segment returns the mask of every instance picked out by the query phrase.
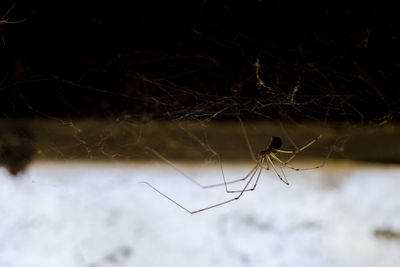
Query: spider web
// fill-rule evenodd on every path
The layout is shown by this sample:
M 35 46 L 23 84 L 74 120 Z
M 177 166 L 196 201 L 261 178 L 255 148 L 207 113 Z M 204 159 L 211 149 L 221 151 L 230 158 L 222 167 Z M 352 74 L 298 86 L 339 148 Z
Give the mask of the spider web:
M 255 153 L 266 146 L 271 135 L 283 136 L 285 144 L 291 145 L 291 137 L 297 145 L 324 133 L 327 144 L 322 141 L 321 156 L 332 148 L 340 154 L 352 134 L 362 130 L 354 129 L 354 124 L 377 131 L 389 123 L 397 120 L 399 92 L 395 90 L 399 69 L 394 67 L 393 51 L 397 51 L 399 27 L 398 18 L 388 9 L 348 4 L 336 8 L 320 2 L 311 8 L 306 6 L 293 6 L 289 8 L 273 2 L 256 1 L 243 5 L 225 2 L 158 3 L 158 8 L 146 3 L 116 3 L 105 6 L 88 2 L 77 8 L 72 4 L 35 4 L 26 2 L 4 1 L 0 7 L 2 33 L 0 91 L 4 132 L 1 146 L 3 162 L 15 152 L 15 159 L 37 157 L 66 160 L 75 158 L 119 160 L 145 159 L 145 146 L 154 147 L 172 158 L 197 159 L 214 162 L 217 156 L 230 159 L 250 158 L 238 119 L 243 120 Z M 21 152 L 23 147 L 28 148 L 27 156 Z M 332 124 L 341 131 L 332 131 Z M 29 118 L 28 122 L 14 118 Z M 22 21 L 16 24 L 6 24 L 13 21 Z M 224 124 L 225 130 L 216 129 Z M 232 137 L 235 133 L 240 139 Z

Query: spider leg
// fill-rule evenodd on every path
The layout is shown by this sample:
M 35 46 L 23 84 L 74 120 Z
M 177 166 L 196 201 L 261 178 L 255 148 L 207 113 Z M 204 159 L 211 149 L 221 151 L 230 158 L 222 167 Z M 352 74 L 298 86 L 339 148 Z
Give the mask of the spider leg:
M 298 151 L 298 147 L 290 136 L 289 134 L 282 123 L 283 122 L 280 122 L 280 126 L 282 130 L 288 139 L 291 144 L 292 144 L 296 151 L 297 149 Z
M 192 211 L 188 209 L 176 201 L 165 194 L 155 187 L 149 183 L 144 181 L 138 182 L 145 184 L 158 193 L 169 200 L 182 209 L 191 214 L 193 214 L 207 210 L 213 208 L 224 205 L 231 202 L 239 199 L 243 194 L 246 190 L 252 180 L 254 176 L 253 174 L 251 177 L 244 187 L 236 197 L 232 198 L 216 204 L 200 209 Z M 257 179 L 259 178 L 261 172 L 259 172 Z
M 8 16 L 9 13 L 14 9 L 17 4 L 18 3 L 14 3 L 3 15 L 1 18 L 2 19 Z
M 298 149 L 296 145 L 296 150 L 284 150 L 276 149 L 275 152 L 285 154 L 292 154 L 289 159 L 286 160 L 285 163 L 288 163 L 293 160 L 296 155 L 310 146 L 320 139 L 322 136 L 322 134 L 312 140 L 304 146 Z
M 257 172 L 258 170 L 258 173 L 255 183 L 252 188 L 244 190 L 244 191 L 244 192 L 253 191 L 254 191 L 256 187 L 258 182 L 263 168 L 260 166 L 259 165 L 257 169 L 255 169 L 255 170 L 251 176 L 250 180 L 251 179 L 253 179 L 253 177 Z M 243 190 L 228 190 L 226 187 L 226 192 L 229 193 L 238 193 L 243 191 Z
M 251 156 L 253 160 L 254 161 L 256 162 L 257 160 L 255 156 L 248 137 L 247 132 L 241 119 L 240 118 L 239 116 L 238 119 L 240 123 L 243 134 L 244 137 L 249 150 Z
M 21 20 L 13 21 L 8 21 L 8 20 L 5 22 L 3 23 L 8 24 L 17 24 L 23 22 L 27 21 L 25 20 L 27 19 L 19 19 Z
M 298 153 L 297 150 L 292 150 L 294 151 L 290 150 L 286 150 L 274 149 L 275 152 L 277 152 L 285 154 L 294 154 Z
M 285 161 L 285 162 L 278 158 L 274 153 L 270 153 L 271 157 L 273 158 L 280 163 L 285 166 L 296 171 L 304 170 L 308 170 L 317 169 L 323 167 L 325 165 L 325 161 L 318 165 L 313 167 L 307 168 L 300 168 L 294 167 L 290 165 L 287 164 L 288 161 Z
M 221 161 L 220 160 L 218 156 L 218 158 L 220 165 L 221 171 L 224 179 L 224 183 L 220 183 L 207 185 L 204 185 L 200 183 L 195 179 L 190 176 L 184 172 L 173 163 L 167 159 L 155 150 L 149 147 L 145 147 L 145 149 L 152 153 L 153 155 L 157 157 L 162 161 L 163 161 L 169 165 L 173 168 L 184 177 L 190 181 L 194 184 L 204 189 L 216 187 L 221 186 L 226 186 L 227 184 L 231 184 L 246 180 L 258 165 L 258 163 L 245 177 L 230 181 L 226 182 L 225 176 L 223 170 Z
M 294 158 L 297 154 L 298 153 L 294 154 L 289 158 L 289 159 L 285 161 L 285 165 L 293 160 Z
M 309 143 L 302 147 L 296 150 L 297 152 L 297 153 L 302 151 L 310 146 L 316 142 L 321 138 L 322 138 L 322 134 L 320 134 L 320 135 L 309 142 Z
M 266 167 L 262 166 L 262 168 L 267 170 L 268 172 L 269 168 L 269 165 L 267 160 L 266 162 L 264 156 L 261 161 L 261 164 L 264 165 L 265 163 Z
M 224 182 L 222 185 L 225 185 L 225 189 L 227 193 L 231 193 L 231 192 L 226 185 L 238 182 L 247 180 L 250 176 L 251 180 L 255 174 L 260 167 L 260 165 L 258 162 L 253 168 L 247 175 L 242 178 L 237 179 L 232 181 L 226 182 L 226 180 L 224 172 L 221 163 L 221 170 Z M 220 185 L 222 184 L 216 184 L 212 185 L 207 185 L 203 187 L 205 188 L 210 188 L 215 187 Z
M 274 164 L 269 155 L 265 155 L 265 156 L 271 165 L 277 175 L 278 175 L 279 179 L 287 185 L 289 185 L 289 184 L 285 175 L 285 174 L 281 168 L 282 174 L 284 178 L 282 178 L 282 177 L 278 172 Z

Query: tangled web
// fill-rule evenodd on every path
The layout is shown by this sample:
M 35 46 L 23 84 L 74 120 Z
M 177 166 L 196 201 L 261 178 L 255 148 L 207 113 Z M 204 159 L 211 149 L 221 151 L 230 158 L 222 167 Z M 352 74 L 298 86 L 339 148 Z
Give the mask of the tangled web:
M 102 155 L 111 158 L 132 158 L 124 151 L 144 140 L 142 124 L 160 121 L 174 121 L 182 135 L 172 130 L 174 140 L 187 136 L 208 153 L 212 153 L 207 127 L 212 121 L 265 120 L 291 124 L 310 122 L 335 123 L 345 125 L 356 122 L 360 124 L 378 126 L 397 120 L 399 92 L 396 87 L 399 70 L 393 57 L 399 44 L 399 18 L 390 8 L 346 3 L 341 6 L 331 6 L 325 3 L 315 3 L 311 6 L 298 3 L 288 6 L 270 1 L 250 1 L 241 5 L 225 1 L 192 1 L 180 4 L 161 1 L 157 3 L 85 3 L 78 8 L 72 4 L 42 4 L 23 2 L 5 1 L 0 5 L 1 49 L 0 100 L 2 118 L 30 117 L 55 121 L 60 127 L 67 127 L 71 140 L 68 146 L 77 149 L 92 158 Z M 80 118 L 107 118 L 106 125 L 78 123 Z M 184 123 L 189 122 L 201 122 L 200 135 Z M 53 147 L 43 154 L 55 156 L 61 148 Z M 66 157 L 65 147 L 57 156 Z M 128 129 L 135 129 L 133 136 L 129 133 Z M 26 127 L 39 127 L 33 123 Z M 116 142 L 121 137 L 124 143 Z

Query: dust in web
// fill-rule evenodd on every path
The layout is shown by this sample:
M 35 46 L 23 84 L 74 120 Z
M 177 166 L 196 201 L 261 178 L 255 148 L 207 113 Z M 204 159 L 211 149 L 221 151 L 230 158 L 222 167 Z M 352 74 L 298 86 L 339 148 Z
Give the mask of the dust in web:
M 308 86 L 299 79 L 292 87 L 285 89 L 279 86 L 278 77 L 271 83 L 271 78 L 266 74 L 264 57 L 257 57 L 253 62 L 252 74 L 257 79 L 257 89 L 255 95 L 247 98 L 235 96 L 231 90 L 226 96 L 205 94 L 188 87 L 179 85 L 165 79 L 156 82 L 147 77 L 146 81 L 156 85 L 160 93 L 168 89 L 170 94 L 186 94 L 192 98 L 200 99 L 197 103 L 188 106 L 163 100 L 163 94 L 153 94 L 151 99 L 159 108 L 151 110 L 147 113 L 115 113 L 104 119 L 82 119 L 60 118 L 45 114 L 37 107 L 32 106 L 27 102 L 27 108 L 44 120 L 26 124 L 26 129 L 36 138 L 37 158 L 66 161 L 78 159 L 89 160 L 127 161 L 136 160 L 157 160 L 152 154 L 147 152 L 145 147 L 152 147 L 169 159 L 202 160 L 205 164 L 216 163 L 220 160 L 251 160 L 251 154 L 248 150 L 248 141 L 256 152 L 267 147 L 271 136 L 281 136 L 286 149 L 294 149 L 319 135 L 323 136 L 316 146 L 321 151 L 311 155 L 323 157 L 332 151 L 340 156 L 350 136 L 345 130 L 339 134 L 330 128 L 331 116 L 347 115 L 346 101 L 337 102 L 342 96 L 325 94 L 302 95 L 303 87 Z M 380 127 L 389 121 L 389 117 L 380 118 L 372 127 Z M 352 125 L 344 120 L 338 128 L 352 130 Z M 241 131 L 241 119 L 246 126 L 248 137 L 244 137 Z M 160 120 L 158 111 L 161 106 L 166 115 L 165 120 Z M 118 93 L 114 95 L 122 100 L 131 96 Z M 358 114 L 362 121 L 363 115 L 359 111 L 351 114 Z M 107 95 L 111 92 L 99 92 Z M 51 122 L 48 126 L 44 121 Z
M 316 65 L 310 62 L 294 65 L 290 60 L 276 56 L 264 45 L 254 40 L 249 40 L 252 47 L 258 47 L 253 54 L 239 54 L 245 48 L 239 39 L 234 46 L 239 59 L 246 62 L 240 75 L 221 63 L 220 55 L 186 54 L 164 54 L 154 51 L 139 51 L 122 53 L 112 60 L 121 64 L 120 72 L 128 84 L 122 90 L 115 90 L 83 82 L 88 74 L 83 70 L 76 81 L 54 73 L 41 74 L 35 78 L 53 82 L 55 90 L 62 96 L 64 92 L 61 88 L 76 89 L 113 99 L 116 112 L 107 101 L 97 104 L 106 106 L 108 116 L 98 119 L 76 119 L 67 116 L 61 119 L 28 100 L 28 94 L 22 89 L 19 98 L 23 101 L 26 109 L 38 118 L 51 122 L 48 126 L 39 121 L 26 124 L 24 131 L 29 132 L 37 150 L 36 157 L 64 161 L 76 159 L 120 161 L 143 160 L 157 160 L 144 148 L 152 147 L 170 159 L 200 160 L 206 163 L 215 163 L 220 160 L 251 160 L 250 155 L 240 129 L 240 119 L 246 126 L 249 142 L 256 151 L 265 149 L 272 135 L 281 137 L 287 149 L 293 149 L 293 144 L 300 145 L 322 134 L 318 146 L 322 157 L 331 151 L 344 154 L 346 144 L 350 137 L 345 131 L 352 131 L 352 122 L 357 121 L 371 127 L 380 127 L 390 121 L 393 114 L 390 108 L 386 114 L 378 114 L 373 119 L 356 105 L 362 99 L 362 95 L 357 98 L 347 93 L 341 93 L 334 81 L 354 80 L 368 84 L 367 80 L 357 77 L 347 77 L 342 73 L 326 73 Z M 204 84 L 200 78 L 206 75 L 199 66 L 207 66 L 218 73 L 220 85 Z M 15 3 L 4 12 L 0 21 L 3 28 L 6 24 L 24 22 L 23 18 L 9 19 L 10 14 L 18 9 Z M 33 81 L 15 81 L 8 77 L 1 77 L 0 90 Z M 370 84 L 365 88 L 365 95 L 377 95 L 377 101 L 386 102 L 379 89 Z M 338 128 L 346 129 L 339 134 L 330 128 L 332 121 L 338 122 Z M 133 66 L 144 66 L 158 71 L 132 71 Z M 71 114 L 75 112 L 71 99 L 64 99 L 71 107 Z M 9 148 L 4 144 L 2 149 L 4 156 Z M 216 43 L 227 43 L 227 40 L 214 39 Z M 17 146 L 11 146 L 18 156 Z M 166 71 L 158 73 L 161 69 Z

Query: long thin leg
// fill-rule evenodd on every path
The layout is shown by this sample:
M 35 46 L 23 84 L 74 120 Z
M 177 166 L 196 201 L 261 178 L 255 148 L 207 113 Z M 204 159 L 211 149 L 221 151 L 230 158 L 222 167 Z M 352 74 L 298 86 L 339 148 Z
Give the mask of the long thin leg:
M 283 171 L 282 169 L 282 173 L 284 177 L 284 180 L 282 177 L 278 172 L 276 169 L 276 168 L 271 159 L 269 156 L 270 155 L 267 155 L 265 156 L 271 165 L 277 175 L 278 175 L 279 179 L 287 185 L 289 185 L 289 184 Z
M 11 11 L 15 8 L 16 4 L 15 2 L 3 15 L 0 19 L 5 19 Z
M 295 146 L 296 148 L 297 149 L 292 151 L 288 150 L 274 150 L 277 152 L 285 154 L 292 154 L 292 155 L 289 159 L 285 161 L 285 163 L 289 163 L 292 159 L 293 160 L 296 155 L 297 154 L 304 150 L 313 144 L 317 141 L 323 136 L 321 135 L 320 135 L 308 143 L 304 146 L 300 148 L 297 148 L 297 146 Z
M 239 116 L 238 119 L 240 123 L 243 134 L 244 137 L 250 153 L 251 157 L 253 160 L 253 161 L 257 162 L 257 160 L 255 156 L 248 137 L 247 132 L 241 119 L 240 118 Z
M 302 147 L 292 151 L 293 150 L 276 150 L 277 152 L 284 153 L 292 154 L 294 153 L 298 153 L 304 150 L 313 144 L 321 138 L 322 138 L 322 134 L 312 140 L 308 143 Z
M 239 181 L 243 181 L 249 178 L 249 176 L 251 180 L 257 171 L 259 167 L 259 164 L 257 164 L 246 176 L 240 179 L 239 180 Z M 221 168 L 222 172 L 223 178 L 226 192 L 228 193 L 232 193 L 231 192 L 228 188 L 227 186 L 228 184 L 226 181 L 226 179 L 223 171 Z
M 263 169 L 269 170 L 269 167 L 268 160 L 266 161 L 264 157 L 263 157 L 261 161 L 261 164 L 259 165 L 261 165 Z M 265 163 L 266 167 L 263 166 Z
M 161 195 L 169 200 L 182 209 L 191 214 L 197 213 L 203 211 L 220 206 L 239 199 L 243 194 L 246 190 L 252 180 L 254 176 L 253 174 L 251 177 L 244 187 L 236 197 L 207 207 L 203 208 L 198 210 L 192 211 L 186 208 L 182 205 L 180 204 L 176 201 L 165 194 L 149 183 L 144 181 L 138 182 L 145 184 Z M 257 178 L 259 178 L 260 172 Z
M 187 174 L 180 169 L 173 163 L 167 159 L 155 150 L 149 147 L 145 147 L 146 151 L 147 150 L 157 157 L 162 161 L 163 161 L 169 165 L 182 175 L 184 177 L 190 181 L 194 184 L 204 189 L 216 187 L 221 186 L 226 186 L 227 184 L 231 184 L 246 180 L 251 173 L 254 170 L 255 166 L 245 177 L 230 181 L 226 182 L 221 162 L 219 159 L 219 161 L 221 165 L 220 166 L 224 180 L 224 183 L 220 183 L 208 185 L 204 185 L 198 182 L 198 181 Z
M 297 153 L 302 151 L 310 146 L 316 142 L 321 138 L 322 138 L 322 134 L 319 135 L 319 136 L 309 142 L 309 143 L 302 147 L 296 150 L 297 152 Z
M 282 165 L 279 165 L 279 167 L 281 171 L 282 176 L 283 176 L 285 181 L 288 181 L 284 171 L 283 170 Z
M 298 147 L 290 136 L 288 132 L 286 130 L 282 123 L 283 122 L 280 122 L 280 126 L 282 130 L 288 139 L 291 144 L 292 144 L 296 151 L 297 150 L 299 149 Z
M 253 177 L 257 171 L 258 169 L 258 173 L 255 183 L 252 188 L 244 190 L 244 191 L 244 192 L 253 191 L 254 191 L 256 187 L 258 182 L 263 168 L 260 165 L 259 167 L 252 175 Z M 238 193 L 243 191 L 243 190 L 229 190 L 231 191 L 227 191 L 227 193 Z M 253 178 L 252 176 L 251 179 Z
M 274 153 L 270 153 L 270 156 L 280 163 L 281 164 L 287 167 L 296 171 L 304 170 L 308 170 L 317 169 L 323 167 L 325 165 L 325 161 L 318 165 L 313 167 L 305 168 L 300 168 L 294 167 L 290 165 L 289 166 L 285 160 L 285 162 L 278 158 Z

